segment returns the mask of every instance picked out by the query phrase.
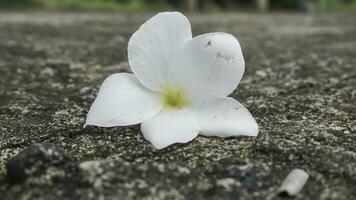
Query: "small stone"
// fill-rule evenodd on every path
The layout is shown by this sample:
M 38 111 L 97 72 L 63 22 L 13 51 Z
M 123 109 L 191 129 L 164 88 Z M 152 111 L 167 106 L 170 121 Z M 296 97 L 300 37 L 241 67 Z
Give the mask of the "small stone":
M 49 77 L 53 77 L 55 73 L 53 69 L 49 67 L 48 67 L 44 68 L 44 69 L 40 71 L 40 76 L 43 77 L 47 78 Z
M 98 91 L 96 88 L 90 87 L 85 87 L 81 88 L 79 92 L 80 92 L 81 99 L 85 100 L 89 100 L 92 101 L 96 98 Z
M 257 72 L 256 70 L 256 75 L 260 76 L 261 77 L 266 77 L 267 75 L 266 71 L 262 70 L 258 70 Z
M 34 176 L 38 176 L 46 172 L 46 169 L 50 167 L 56 167 L 61 166 L 72 160 L 64 152 L 53 145 L 47 144 L 33 144 L 23 151 L 11 159 L 9 161 L 6 165 L 7 174 L 7 178 L 8 182 L 13 183 L 21 183 L 25 181 L 29 177 Z
M 222 178 L 224 179 L 219 179 L 216 181 L 216 185 L 219 186 L 223 187 L 224 189 L 228 191 L 232 191 L 234 188 L 242 186 L 241 185 L 241 183 L 236 180 L 232 178 Z

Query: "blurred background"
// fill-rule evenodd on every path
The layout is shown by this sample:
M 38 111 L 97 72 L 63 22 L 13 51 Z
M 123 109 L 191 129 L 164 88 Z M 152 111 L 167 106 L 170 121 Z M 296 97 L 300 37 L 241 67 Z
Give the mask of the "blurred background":
M 206 12 L 227 10 L 258 11 L 262 12 L 271 11 L 290 11 L 313 12 L 352 12 L 356 11 L 356 0 L 0 0 L 0 9 L 52 9 L 75 10 L 93 10 L 128 11 L 153 11 L 165 9 Z

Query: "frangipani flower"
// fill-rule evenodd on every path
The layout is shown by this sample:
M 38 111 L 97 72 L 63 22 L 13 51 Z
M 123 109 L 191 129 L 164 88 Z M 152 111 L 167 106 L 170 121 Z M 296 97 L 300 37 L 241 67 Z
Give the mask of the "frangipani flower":
M 197 36 L 193 38 L 189 21 L 185 16 L 178 12 L 164 12 L 156 15 L 143 24 L 131 37 L 128 44 L 128 60 L 134 74 L 124 73 L 113 74 L 104 81 L 96 98 L 87 115 L 86 124 L 104 127 L 123 126 L 141 123 L 141 130 L 144 138 L 152 143 L 155 148 L 160 149 L 175 143 L 185 143 L 191 141 L 198 135 L 226 137 L 239 135 L 254 136 L 258 135 L 258 125 L 248 110 L 235 100 L 227 96 L 236 88 L 244 72 L 245 63 L 239 42 L 233 35 L 225 33 L 210 33 Z

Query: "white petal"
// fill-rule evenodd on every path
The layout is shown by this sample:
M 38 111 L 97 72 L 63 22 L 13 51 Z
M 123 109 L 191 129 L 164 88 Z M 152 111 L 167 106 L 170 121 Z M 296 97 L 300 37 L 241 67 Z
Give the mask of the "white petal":
M 226 96 L 232 92 L 237 86 L 243 75 L 245 66 L 243 55 L 239 42 L 233 35 L 225 33 L 210 33 L 195 37 L 191 41 L 187 42 L 182 50 L 173 61 L 170 71 L 170 76 L 171 84 L 186 88 L 191 93 L 202 93 L 211 94 L 219 96 Z
M 192 140 L 197 136 L 199 131 L 198 122 L 195 116 L 188 112 L 184 110 L 165 110 L 155 117 L 144 121 L 141 125 L 141 130 L 146 140 L 150 141 L 156 149 L 160 149 L 164 148 L 172 144 L 177 143 L 186 143 Z
M 164 12 L 156 15 L 143 24 L 131 37 L 128 44 L 128 59 L 133 72 L 144 85 L 149 88 L 156 91 L 160 90 L 161 85 L 166 83 L 169 66 L 178 51 L 180 51 L 186 42 L 192 39 L 192 36 L 190 24 L 187 18 L 179 12 Z
M 251 136 L 257 136 L 258 132 L 258 126 L 252 115 L 250 113 L 245 107 L 231 97 L 225 97 L 207 96 L 199 99 L 191 108 L 193 112 L 198 118 L 201 131 L 200 135 L 225 137 L 242 135 Z
M 86 125 L 92 125 L 104 127 L 121 126 L 137 124 L 148 118 L 155 116 L 161 111 L 161 107 L 157 93 L 149 90 L 144 87 L 133 74 L 119 73 L 109 76 L 103 83 L 97 96 L 88 113 L 86 121 Z

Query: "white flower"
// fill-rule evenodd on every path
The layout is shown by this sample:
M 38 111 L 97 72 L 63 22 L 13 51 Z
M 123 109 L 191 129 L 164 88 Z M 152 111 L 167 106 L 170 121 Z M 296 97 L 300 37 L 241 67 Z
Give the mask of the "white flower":
M 86 125 L 92 125 L 104 127 L 123 126 L 141 123 L 141 130 L 144 137 L 153 144 L 155 148 L 160 149 L 175 143 L 186 143 L 197 137 L 198 133 L 207 136 L 216 136 L 225 137 L 243 135 L 255 137 L 258 133 L 258 125 L 248 110 L 235 100 L 227 96 L 236 88 L 243 75 L 245 63 L 238 40 L 232 35 L 225 33 L 208 33 L 192 38 L 190 23 L 186 17 L 178 12 L 164 12 L 156 15 L 143 24 L 131 37 L 128 44 L 128 55 L 129 63 L 134 74 L 124 73 L 113 74 L 105 80 L 87 116 Z

